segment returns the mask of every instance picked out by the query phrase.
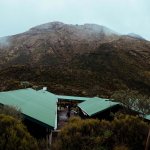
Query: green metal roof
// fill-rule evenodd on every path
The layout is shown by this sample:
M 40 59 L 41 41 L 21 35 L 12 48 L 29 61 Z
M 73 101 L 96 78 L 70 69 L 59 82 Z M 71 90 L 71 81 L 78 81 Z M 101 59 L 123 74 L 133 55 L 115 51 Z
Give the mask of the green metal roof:
M 43 90 L 37 91 L 29 88 L 27 89 L 23 89 L 5 92 L 0 92 L 0 103 L 4 105 L 11 105 L 21 109 L 21 112 L 26 116 L 48 127 L 56 128 L 57 127 L 56 123 L 57 113 L 57 97 L 53 94 L 50 93 L 46 91 L 41 91 Z
M 104 99 L 96 97 L 92 99 L 93 100 L 83 102 L 79 104 L 78 105 L 79 108 L 82 108 L 80 109 L 88 115 L 88 116 L 92 116 L 107 109 L 111 109 L 110 108 L 115 106 L 120 104 L 116 102 L 113 102 L 107 99 Z
M 150 120 L 150 115 L 146 115 L 144 118 L 148 120 Z
M 88 97 L 84 97 L 70 96 L 66 96 L 60 95 L 56 95 L 58 99 L 66 100 L 70 100 L 83 101 L 89 100 L 92 99 Z

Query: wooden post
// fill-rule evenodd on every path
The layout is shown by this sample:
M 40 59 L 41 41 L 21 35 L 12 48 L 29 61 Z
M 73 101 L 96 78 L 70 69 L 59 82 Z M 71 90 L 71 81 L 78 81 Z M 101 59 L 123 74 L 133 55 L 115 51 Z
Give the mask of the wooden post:
M 52 133 L 50 129 L 48 128 L 46 128 L 46 139 L 47 149 L 49 149 L 51 144 L 52 137 L 50 136 L 52 136 L 51 133 Z
M 48 128 L 46 128 L 46 146 L 48 150 Z
M 52 130 L 49 136 L 49 143 L 51 146 L 52 142 L 52 135 L 53 131 Z
M 59 105 L 58 109 L 60 112 L 61 108 L 61 101 L 62 100 L 58 99 L 58 105 Z
M 150 146 L 150 128 L 149 131 L 147 139 L 146 146 L 145 150 L 149 150 Z

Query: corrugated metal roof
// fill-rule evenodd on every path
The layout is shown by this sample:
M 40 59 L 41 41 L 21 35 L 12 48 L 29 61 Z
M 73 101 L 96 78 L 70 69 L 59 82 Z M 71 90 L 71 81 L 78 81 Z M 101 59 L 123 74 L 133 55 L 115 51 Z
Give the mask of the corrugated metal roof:
M 146 115 L 144 118 L 148 120 L 150 120 L 150 115 Z
M 58 99 L 68 100 L 72 100 L 81 101 L 91 100 L 92 99 L 88 97 L 84 97 L 70 96 L 66 96 L 60 95 L 56 95 Z
M 23 89 L 11 91 L 5 92 L 0 92 L 0 103 L 6 105 L 11 105 L 21 109 L 21 111 L 25 116 L 29 117 L 34 120 L 47 126 L 50 127 L 56 128 L 57 109 L 57 98 L 55 95 L 45 91 L 39 90 L 41 91 L 37 91 L 29 88 L 27 89 Z
M 111 100 L 105 99 L 104 99 L 96 97 L 96 98 L 91 99 L 93 100 L 83 102 L 79 104 L 78 103 L 78 107 L 82 109 L 87 115 L 91 116 L 95 115 L 95 114 L 103 111 L 110 108 L 115 106 L 118 105 L 119 105 L 119 103 L 110 101 Z

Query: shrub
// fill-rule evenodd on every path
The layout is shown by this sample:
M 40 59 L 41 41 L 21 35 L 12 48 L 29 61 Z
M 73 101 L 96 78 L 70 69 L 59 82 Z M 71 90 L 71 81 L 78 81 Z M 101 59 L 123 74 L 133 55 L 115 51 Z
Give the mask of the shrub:
M 38 150 L 37 142 L 36 141 L 28 132 L 26 128 L 21 122 L 21 121 L 16 119 L 11 116 L 3 115 L 5 114 L 0 114 L 0 149 L 3 150 L 17 150 Z
M 127 146 L 123 145 L 118 145 L 116 146 L 115 146 L 113 150 L 129 150 L 129 148 Z
M 102 120 L 102 121 L 94 119 L 89 119 L 83 120 L 76 118 L 71 119 L 67 125 L 62 129 L 58 137 L 58 140 L 52 146 L 54 150 L 77 150 L 75 149 L 82 150 L 113 150 L 111 149 L 118 150 L 129 150 L 127 149 L 134 150 L 143 150 L 145 146 L 149 125 L 144 122 L 137 117 L 133 116 L 125 115 L 118 115 L 114 120 L 110 122 L 111 121 Z
M 20 109 L 17 108 L 12 106 L 6 105 L 4 106 L 0 106 L 0 114 L 3 114 L 11 116 L 17 119 L 22 120 L 23 117 L 21 113 Z
M 146 142 L 146 140 L 148 132 L 149 126 L 143 121 L 137 117 L 135 116 L 124 115 L 120 115 L 112 121 L 111 126 L 112 124 L 112 129 L 114 142 L 115 144 L 119 144 L 126 145 L 132 149 L 136 150 L 137 149 L 141 150 L 144 149 Z
M 106 141 L 110 138 L 112 134 L 110 130 L 103 130 L 103 128 L 100 128 L 100 121 L 95 119 L 82 120 L 80 119 L 74 118 L 69 121 L 69 124 L 64 127 L 61 132 L 58 138 L 58 141 L 53 145 L 53 149 L 62 150 L 60 149 L 69 150 L 77 150 L 75 149 L 82 150 L 96 150 L 100 149 L 102 150 L 106 148 L 107 146 L 107 145 Z M 105 123 L 107 124 L 108 123 L 109 125 L 109 122 Z M 104 125 L 104 122 L 103 123 Z

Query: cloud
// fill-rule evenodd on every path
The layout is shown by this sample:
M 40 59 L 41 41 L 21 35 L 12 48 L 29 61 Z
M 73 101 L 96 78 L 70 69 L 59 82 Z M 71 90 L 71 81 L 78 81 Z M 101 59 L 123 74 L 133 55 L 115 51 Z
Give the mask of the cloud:
M 148 33 L 150 21 L 150 1 L 146 0 L 88 0 L 4 0 L 6 1 L 0 0 L 0 4 L 1 8 L 0 11 L 1 25 L 0 32 L 0 36 L 12 34 L 22 32 L 29 29 L 31 27 L 40 24 L 53 21 L 61 21 L 65 23 L 76 24 L 91 23 L 95 23 L 107 26 L 119 32 L 123 33 L 134 32 L 139 34 L 145 37 L 150 39 L 150 35 Z
M 6 47 L 10 45 L 10 42 L 8 37 L 3 37 L 1 38 L 0 39 L 0 45 L 1 49 L 2 47 Z

